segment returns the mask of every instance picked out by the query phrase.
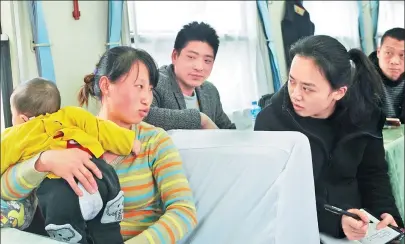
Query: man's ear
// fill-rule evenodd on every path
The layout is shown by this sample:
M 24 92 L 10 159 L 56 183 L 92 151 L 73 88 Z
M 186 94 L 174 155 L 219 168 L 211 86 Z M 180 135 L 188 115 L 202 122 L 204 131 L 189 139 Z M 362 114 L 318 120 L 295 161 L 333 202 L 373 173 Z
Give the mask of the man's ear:
M 176 61 L 179 55 L 179 54 L 176 49 L 173 49 L 171 57 L 172 61 L 172 63 L 173 65 Z
M 107 77 L 105 76 L 101 76 L 99 80 L 99 85 L 101 93 L 104 96 L 108 96 L 109 92 L 109 87 L 110 83 Z
M 333 92 L 334 94 L 333 96 L 334 100 L 338 101 L 344 97 L 347 91 L 347 86 L 344 86 L 342 87 L 337 90 Z
M 377 54 L 378 60 L 380 57 L 380 53 L 381 49 L 379 46 L 377 49 Z

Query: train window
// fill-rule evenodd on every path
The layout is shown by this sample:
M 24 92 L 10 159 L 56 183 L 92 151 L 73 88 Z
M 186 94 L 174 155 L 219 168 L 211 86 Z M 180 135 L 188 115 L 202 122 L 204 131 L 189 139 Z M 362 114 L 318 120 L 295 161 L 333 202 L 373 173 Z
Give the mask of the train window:
M 357 3 L 356 1 L 304 1 L 303 5 L 309 13 L 311 20 L 315 26 L 315 35 L 329 35 L 339 40 L 347 49 L 356 48 L 360 48 L 360 41 L 358 25 L 358 17 L 359 15 Z
M 405 28 L 404 27 L 404 1 L 379 1 L 379 7 L 377 31 L 377 37 L 376 35 L 378 46 L 380 43 L 380 41 L 383 34 L 388 30 L 392 28 L 399 27 Z
M 215 84 L 220 94 L 223 107 L 226 113 L 250 107 L 251 101 L 257 99 L 258 95 L 257 82 L 257 72 L 265 72 L 264 69 L 257 69 L 256 61 L 258 55 L 264 55 L 257 48 L 258 43 L 257 39 L 258 19 L 256 2 L 252 1 L 186 1 L 182 2 L 164 1 L 128 1 L 129 24 L 132 42 L 133 46 L 148 51 L 156 60 L 159 66 L 170 64 L 174 41 L 177 33 L 184 25 L 194 21 L 203 21 L 215 28 L 220 38 L 220 44 L 212 73 L 208 80 Z

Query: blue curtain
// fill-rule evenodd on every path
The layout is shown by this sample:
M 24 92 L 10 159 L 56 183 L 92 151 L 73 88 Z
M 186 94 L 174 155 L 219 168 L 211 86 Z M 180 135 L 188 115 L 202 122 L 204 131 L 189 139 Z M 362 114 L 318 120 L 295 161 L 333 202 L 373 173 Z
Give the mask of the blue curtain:
M 33 47 L 35 50 L 37 62 L 39 76 L 55 82 L 55 78 L 53 61 L 51 51 L 50 44 L 42 7 L 42 1 L 28 1 L 28 9 L 30 17 L 31 24 L 33 37 Z
M 280 71 L 278 65 L 278 60 L 276 56 L 275 50 L 273 46 L 273 43 L 271 35 L 270 20 L 268 5 L 267 1 L 257 0 L 257 5 L 260 18 L 262 26 L 264 30 L 265 35 L 268 45 L 268 50 L 271 69 L 272 73 L 274 92 L 276 92 L 280 89 L 281 85 L 281 80 Z
M 362 2 L 361 0 L 357 0 L 358 10 L 359 11 L 358 22 L 359 33 L 361 48 L 364 53 L 366 50 L 366 40 L 365 36 L 364 21 L 363 9 Z
M 111 48 L 115 47 L 120 45 L 121 40 L 122 22 L 122 17 L 123 7 L 124 1 L 110 0 L 108 2 L 108 30 L 107 45 L 108 49 Z
M 370 1 L 371 15 L 373 27 L 373 36 L 374 50 L 376 50 L 378 46 L 378 42 L 377 29 L 378 23 L 379 5 L 379 1 Z

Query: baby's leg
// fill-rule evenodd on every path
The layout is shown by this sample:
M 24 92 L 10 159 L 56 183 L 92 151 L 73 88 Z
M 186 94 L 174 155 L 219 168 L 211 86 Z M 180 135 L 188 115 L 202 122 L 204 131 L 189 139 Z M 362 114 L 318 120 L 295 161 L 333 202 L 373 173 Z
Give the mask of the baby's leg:
M 100 194 L 103 200 L 104 205 L 99 214 L 94 219 L 87 222 L 88 230 L 94 243 L 101 244 L 122 244 L 123 242 L 122 236 L 120 232 L 120 222 L 123 217 L 123 212 L 124 194 L 121 190 L 118 177 L 114 169 L 103 160 L 99 159 L 91 159 L 97 166 L 103 174 L 102 180 L 96 179 L 98 185 Z
M 45 220 L 45 229 L 51 238 L 61 241 L 71 243 L 82 243 L 87 244 L 86 229 L 85 219 L 82 214 L 79 202 L 79 198 L 64 179 L 50 179 L 46 178 L 41 184 L 37 191 L 38 204 Z

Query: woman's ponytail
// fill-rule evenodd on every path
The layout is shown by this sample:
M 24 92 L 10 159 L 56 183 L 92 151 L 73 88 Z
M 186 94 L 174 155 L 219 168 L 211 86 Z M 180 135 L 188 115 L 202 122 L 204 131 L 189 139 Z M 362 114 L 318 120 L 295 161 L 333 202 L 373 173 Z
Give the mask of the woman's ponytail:
M 86 75 L 84 79 L 84 83 L 86 83 L 81 87 L 77 98 L 80 106 L 86 105 L 87 108 L 88 104 L 89 96 L 94 96 L 94 87 L 95 75 L 93 72 L 92 74 Z
M 343 101 L 348 109 L 350 117 L 354 123 L 357 123 L 369 119 L 371 115 L 376 108 L 381 106 L 382 86 L 382 80 L 374 65 L 362 51 L 357 49 L 352 49 L 348 51 L 350 60 L 353 62 L 351 79 L 352 77 L 351 85 L 348 89 L 348 91 Z

